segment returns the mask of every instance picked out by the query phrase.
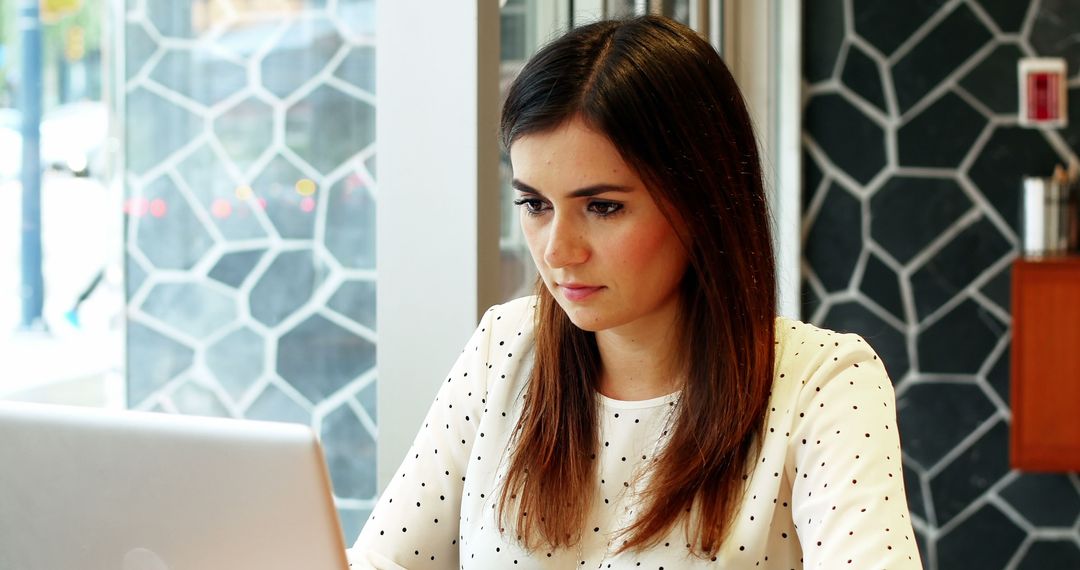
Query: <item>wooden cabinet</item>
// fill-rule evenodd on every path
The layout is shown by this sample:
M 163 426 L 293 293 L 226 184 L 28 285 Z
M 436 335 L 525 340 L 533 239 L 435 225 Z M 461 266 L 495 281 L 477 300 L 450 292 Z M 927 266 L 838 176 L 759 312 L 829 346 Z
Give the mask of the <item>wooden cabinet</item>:
M 1011 463 L 1014 468 L 1031 471 L 1080 472 L 1080 257 L 1061 257 L 1033 260 L 1019 260 L 1014 263 L 1012 275 L 1011 432 Z

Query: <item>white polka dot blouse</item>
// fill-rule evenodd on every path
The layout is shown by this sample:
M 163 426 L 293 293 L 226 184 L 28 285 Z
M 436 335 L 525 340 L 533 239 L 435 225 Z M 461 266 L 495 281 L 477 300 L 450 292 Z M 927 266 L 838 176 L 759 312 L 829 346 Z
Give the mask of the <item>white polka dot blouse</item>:
M 525 551 L 510 532 L 501 533 L 494 514 L 499 485 L 505 472 L 510 437 L 521 410 L 521 396 L 532 366 L 534 297 L 526 297 L 489 309 L 443 383 L 405 459 L 381 497 L 349 554 L 351 568 L 406 569 L 582 568 L 645 569 L 746 568 L 903 569 L 921 568 L 905 498 L 893 386 L 873 349 L 857 335 L 836 333 L 782 318 L 777 321 L 776 367 L 764 431 L 731 529 L 715 560 L 692 556 L 682 526 L 677 524 L 666 538 L 648 551 L 616 553 L 615 537 L 633 518 L 635 493 L 641 485 L 641 471 L 658 448 L 678 401 L 679 393 L 643 401 L 618 401 L 601 396 L 602 414 L 595 503 L 587 506 L 587 528 L 576 547 L 552 551 Z

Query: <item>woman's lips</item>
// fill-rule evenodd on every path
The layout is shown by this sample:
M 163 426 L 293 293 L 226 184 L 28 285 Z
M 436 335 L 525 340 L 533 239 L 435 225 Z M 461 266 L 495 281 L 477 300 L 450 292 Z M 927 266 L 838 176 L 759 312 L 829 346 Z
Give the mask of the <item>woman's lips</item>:
M 559 286 L 562 290 L 565 297 L 571 301 L 582 301 L 586 299 L 602 289 L 602 286 L 588 286 L 573 284 L 560 284 Z

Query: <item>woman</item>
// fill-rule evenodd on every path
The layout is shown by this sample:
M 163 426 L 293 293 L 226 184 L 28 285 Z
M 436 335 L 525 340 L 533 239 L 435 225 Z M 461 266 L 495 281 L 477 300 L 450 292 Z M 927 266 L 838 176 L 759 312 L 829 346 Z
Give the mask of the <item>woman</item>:
M 775 317 L 775 275 L 767 206 L 752 127 L 737 87 L 715 50 L 685 26 L 655 16 L 577 28 L 544 48 L 528 63 L 509 90 L 502 117 L 502 139 L 510 153 L 524 234 L 540 276 L 536 295 L 489 309 L 444 383 L 406 459 L 384 493 L 351 553 L 354 567 L 399 568 L 919 568 L 920 564 L 906 507 L 892 387 L 882 364 L 862 339 Z

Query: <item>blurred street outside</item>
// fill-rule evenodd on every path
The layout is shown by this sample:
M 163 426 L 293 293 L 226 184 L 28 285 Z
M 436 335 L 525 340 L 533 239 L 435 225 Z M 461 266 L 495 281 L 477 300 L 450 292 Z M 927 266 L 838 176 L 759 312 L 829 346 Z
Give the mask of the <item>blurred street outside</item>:
M 109 189 L 96 179 L 76 177 L 66 172 L 45 171 L 41 192 L 43 271 L 46 298 L 42 315 L 48 331 L 21 331 L 20 269 L 21 185 L 18 179 L 0 180 L 0 399 L 123 408 L 124 404 L 123 367 L 123 300 L 120 229 L 120 197 L 110 195 Z M 102 278 L 74 311 L 78 298 L 88 290 L 102 271 Z

